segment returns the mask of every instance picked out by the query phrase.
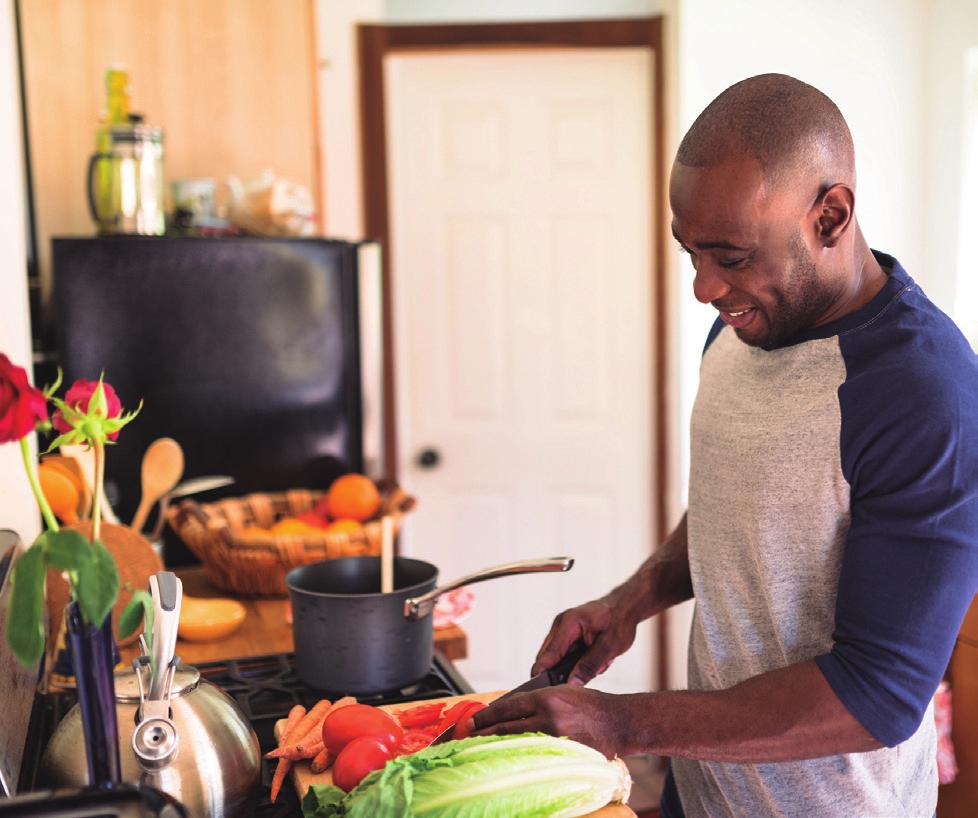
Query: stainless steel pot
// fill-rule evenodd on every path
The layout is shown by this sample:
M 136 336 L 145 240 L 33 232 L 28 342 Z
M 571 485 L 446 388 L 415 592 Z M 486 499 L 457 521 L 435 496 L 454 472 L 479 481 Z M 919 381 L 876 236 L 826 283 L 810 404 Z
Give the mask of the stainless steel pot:
M 536 572 L 568 571 L 573 565 L 573 558 L 561 557 L 521 561 L 488 568 L 436 588 L 438 570 L 432 563 L 404 557 L 394 557 L 393 592 L 380 593 L 381 569 L 379 557 L 350 557 L 314 563 L 295 569 L 285 576 L 292 607 L 297 676 L 308 686 L 322 691 L 364 694 L 395 690 L 416 682 L 430 672 L 433 650 L 432 611 L 438 596 L 459 587 L 499 577 Z
M 148 785 L 180 800 L 192 818 L 236 818 L 250 814 L 260 777 L 260 751 L 256 734 L 234 701 L 218 687 L 201 678 L 197 669 L 179 664 L 173 655 L 182 594 L 180 580 L 166 571 L 151 578 L 150 585 L 154 599 L 155 615 L 152 661 L 146 653 L 134 661 L 134 669 L 115 673 L 115 685 L 122 779 L 128 783 Z M 82 787 L 88 782 L 80 708 L 74 706 L 53 733 L 42 758 L 41 781 L 51 787 Z

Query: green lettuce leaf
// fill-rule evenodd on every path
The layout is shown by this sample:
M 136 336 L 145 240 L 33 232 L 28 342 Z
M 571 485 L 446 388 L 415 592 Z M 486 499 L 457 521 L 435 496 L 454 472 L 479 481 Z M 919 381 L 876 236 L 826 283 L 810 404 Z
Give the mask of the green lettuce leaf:
M 301 806 L 304 818 L 335 818 L 343 815 L 341 803 L 346 796 L 345 792 L 337 786 L 311 785 L 302 800 Z

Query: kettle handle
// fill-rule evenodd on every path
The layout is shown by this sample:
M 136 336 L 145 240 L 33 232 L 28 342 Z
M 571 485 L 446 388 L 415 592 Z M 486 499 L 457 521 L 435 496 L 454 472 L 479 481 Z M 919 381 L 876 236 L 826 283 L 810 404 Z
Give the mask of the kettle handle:
M 154 609 L 152 648 L 152 675 L 149 697 L 150 701 L 163 698 L 165 678 L 175 652 L 182 596 L 182 581 L 173 573 L 164 571 L 150 576 L 149 587 Z
M 102 219 L 99 214 L 94 191 L 94 176 L 97 163 L 102 160 L 111 158 L 111 154 L 104 152 L 96 152 L 89 157 L 87 173 L 87 198 L 91 216 L 97 226 L 101 226 Z

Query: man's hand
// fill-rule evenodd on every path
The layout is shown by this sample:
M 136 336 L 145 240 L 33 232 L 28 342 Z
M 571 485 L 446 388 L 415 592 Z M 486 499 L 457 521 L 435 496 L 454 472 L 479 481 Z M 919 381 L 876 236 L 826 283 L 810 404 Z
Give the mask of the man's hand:
M 542 732 L 550 735 L 568 737 L 597 749 L 609 758 L 630 751 L 627 735 L 630 719 L 627 713 L 628 701 L 633 697 L 620 696 L 569 685 L 561 685 L 506 697 L 474 715 L 475 730 L 472 735 L 492 735 L 531 732 Z
M 574 643 L 580 639 L 590 648 L 571 671 L 568 681 L 572 685 L 583 685 L 606 670 L 615 658 L 625 652 L 634 642 L 637 623 L 625 616 L 605 600 L 595 600 L 565 611 L 557 616 L 538 653 L 530 675 L 534 676 L 552 667 L 564 657 Z

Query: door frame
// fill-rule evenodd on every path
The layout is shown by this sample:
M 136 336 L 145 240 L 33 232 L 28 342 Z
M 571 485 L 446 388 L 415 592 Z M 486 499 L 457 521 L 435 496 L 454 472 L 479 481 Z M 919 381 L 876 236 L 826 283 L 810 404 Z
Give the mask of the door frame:
M 361 24 L 357 27 L 360 87 L 361 163 L 364 235 L 379 241 L 382 247 L 384 474 L 394 479 L 398 474 L 391 273 L 390 258 L 390 215 L 387 170 L 387 132 L 383 62 L 388 53 L 483 48 L 589 48 L 642 47 L 651 48 L 653 102 L 651 129 L 652 148 L 650 185 L 652 210 L 651 241 L 651 320 L 652 398 L 653 484 L 657 488 L 651 504 L 651 531 L 655 540 L 649 551 L 664 539 L 671 479 L 668 440 L 669 411 L 666 389 L 669 360 L 666 301 L 668 293 L 662 217 L 665 205 L 664 103 L 663 17 L 657 16 L 641 18 L 515 23 L 404 25 Z M 668 687 L 668 635 L 665 611 L 659 615 L 657 631 L 657 682 L 660 690 Z

